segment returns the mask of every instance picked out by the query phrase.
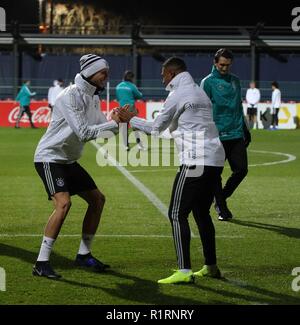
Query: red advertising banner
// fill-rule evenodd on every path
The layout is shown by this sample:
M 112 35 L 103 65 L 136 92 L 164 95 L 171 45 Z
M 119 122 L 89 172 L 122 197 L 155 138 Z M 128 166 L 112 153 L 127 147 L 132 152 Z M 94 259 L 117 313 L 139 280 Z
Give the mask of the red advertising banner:
M 14 127 L 19 113 L 19 103 L 14 101 L 0 101 L 0 127 Z M 32 119 L 35 126 L 40 127 L 47 127 L 50 121 L 51 113 L 47 101 L 32 101 L 30 105 L 30 109 L 32 114 Z M 142 101 L 137 101 L 136 106 L 139 112 L 138 116 L 146 119 L 146 103 Z M 20 127 L 30 127 L 29 119 L 25 113 L 20 122 Z M 111 101 L 109 104 L 109 111 L 119 106 L 119 103 L 116 101 Z M 107 111 L 107 105 L 106 101 L 101 101 L 101 109 L 106 115 Z
M 0 104 L 0 126 L 13 127 L 15 126 L 16 122 L 19 112 L 19 103 L 14 101 L 2 101 Z M 46 101 L 33 101 L 30 105 L 30 109 L 32 113 L 32 119 L 35 126 L 40 127 L 47 127 L 50 120 L 50 110 Z M 29 127 L 30 125 L 29 120 L 26 114 L 24 114 L 20 122 L 20 127 Z

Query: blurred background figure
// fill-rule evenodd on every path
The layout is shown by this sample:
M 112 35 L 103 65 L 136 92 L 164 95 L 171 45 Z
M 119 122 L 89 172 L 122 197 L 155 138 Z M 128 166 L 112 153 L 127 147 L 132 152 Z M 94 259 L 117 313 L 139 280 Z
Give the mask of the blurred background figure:
M 64 88 L 63 85 L 63 80 L 61 79 L 57 79 L 59 80 L 54 80 L 53 85 L 53 86 L 49 88 L 48 93 L 48 105 L 52 112 L 55 102 L 57 97 Z
M 259 103 L 261 97 L 259 89 L 256 88 L 256 83 L 254 81 L 250 82 L 250 83 L 246 93 L 247 109 L 247 119 L 250 127 L 254 129 L 258 129 L 257 114 L 258 103 Z
M 276 130 L 278 126 L 278 114 L 280 109 L 281 103 L 281 92 L 279 89 L 279 85 L 277 81 L 273 81 L 271 85 L 272 87 L 272 108 L 271 106 L 272 114 L 272 122 L 270 128 L 271 129 Z
M 131 105 L 130 106 L 129 111 L 138 114 L 137 110 L 135 106 L 135 99 L 140 99 L 144 96 L 138 89 L 134 83 L 134 73 L 128 69 L 124 74 L 123 81 L 116 86 L 116 96 L 118 101 L 121 107 L 127 104 Z M 128 123 L 127 125 L 126 132 L 122 132 L 123 135 L 124 145 L 127 151 L 130 150 L 128 138 Z M 144 150 L 144 148 L 140 138 L 140 135 L 138 131 L 134 131 L 139 150 Z
M 26 113 L 29 119 L 32 128 L 36 128 L 33 123 L 32 120 L 32 116 L 29 105 L 30 105 L 31 97 L 35 96 L 37 92 L 31 92 L 29 88 L 30 84 L 30 80 L 26 80 L 17 95 L 16 99 L 20 104 L 20 108 L 16 123 L 15 128 L 20 128 L 19 124 L 22 117 L 24 113 Z

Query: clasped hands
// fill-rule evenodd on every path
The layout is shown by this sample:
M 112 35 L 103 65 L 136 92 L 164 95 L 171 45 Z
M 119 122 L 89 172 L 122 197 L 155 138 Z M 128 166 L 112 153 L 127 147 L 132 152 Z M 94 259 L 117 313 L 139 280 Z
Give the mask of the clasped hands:
M 119 123 L 129 123 L 130 119 L 138 114 L 129 111 L 130 107 L 129 103 L 125 105 L 121 107 L 118 107 L 112 110 L 110 114 L 110 118 L 116 122 Z

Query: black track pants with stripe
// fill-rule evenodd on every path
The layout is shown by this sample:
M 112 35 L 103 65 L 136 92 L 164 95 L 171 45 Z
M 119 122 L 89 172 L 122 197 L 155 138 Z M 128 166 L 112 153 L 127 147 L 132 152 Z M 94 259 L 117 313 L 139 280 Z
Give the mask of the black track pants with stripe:
M 185 165 L 181 165 L 174 182 L 169 210 L 169 217 L 172 227 L 173 236 L 178 265 L 178 269 L 191 269 L 190 250 L 190 241 L 191 237 L 188 219 L 189 212 L 192 212 L 198 228 L 203 249 L 205 264 L 210 265 L 216 264 L 215 230 L 209 211 L 211 205 L 214 197 L 214 187 L 222 172 L 223 168 L 221 167 L 205 166 L 204 169 L 198 165 L 197 168 L 202 168 L 200 173 L 195 173 L 194 169 Z

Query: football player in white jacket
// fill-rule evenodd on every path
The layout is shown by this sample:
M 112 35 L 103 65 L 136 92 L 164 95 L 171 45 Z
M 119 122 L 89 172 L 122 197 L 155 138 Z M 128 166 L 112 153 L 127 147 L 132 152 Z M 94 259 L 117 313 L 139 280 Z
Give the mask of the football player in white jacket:
M 105 116 L 100 110 L 98 92 L 103 90 L 110 70 L 107 61 L 95 54 L 89 54 L 81 57 L 80 61 L 81 71 L 75 76 L 75 84 L 64 89 L 57 97 L 54 106 L 51 121 L 46 132 L 41 139 L 36 149 L 34 159 L 35 167 L 43 182 L 49 198 L 54 204 L 54 210 L 46 225 L 39 254 L 33 269 L 33 275 L 56 279 L 61 278 L 53 269 L 49 262 L 51 250 L 71 206 L 71 196 L 76 194 L 88 203 L 88 207 L 84 219 L 82 229 L 82 237 L 75 263 L 79 266 L 86 267 L 97 272 L 103 272 L 108 266 L 91 255 L 91 244 L 97 229 L 104 204 L 105 198 L 89 174 L 77 162 L 81 155 L 85 142 L 103 135 L 102 131 L 118 131 L 118 125 L 119 119 L 117 114 L 112 114 L 112 120 L 108 121 Z
M 194 281 L 194 276 L 209 276 L 217 278 L 221 276 L 216 259 L 215 230 L 209 212 L 214 196 L 214 187 L 220 177 L 224 165 L 225 155 L 212 114 L 212 104 L 205 92 L 195 83 L 192 77 L 188 72 L 184 61 L 176 57 L 172 57 L 163 63 L 162 72 L 163 82 L 170 93 L 165 102 L 162 109 L 153 122 L 134 117 L 129 121 L 132 127 L 150 134 L 157 135 L 169 128 L 177 146 L 179 156 L 180 166 L 174 182 L 169 210 L 169 218 L 171 222 L 178 266 L 178 270 L 169 277 L 157 281 L 166 284 Z M 200 271 L 193 273 L 190 258 L 190 229 L 188 221 L 188 216 L 191 211 L 198 227 L 203 248 L 205 263 Z M 130 113 L 120 109 L 119 118 L 124 121 L 130 119 Z

